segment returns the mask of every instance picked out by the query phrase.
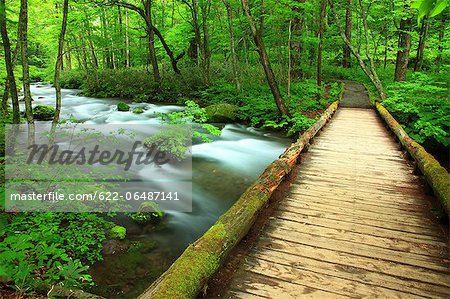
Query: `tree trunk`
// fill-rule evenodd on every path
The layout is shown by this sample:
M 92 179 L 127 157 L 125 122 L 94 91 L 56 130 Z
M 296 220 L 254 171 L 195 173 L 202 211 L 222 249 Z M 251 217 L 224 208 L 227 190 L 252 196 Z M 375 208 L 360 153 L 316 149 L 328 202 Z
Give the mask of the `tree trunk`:
M 318 34 L 319 38 L 318 50 L 317 59 L 317 85 L 321 87 L 321 72 L 322 58 L 323 38 L 323 26 L 326 10 L 326 8 L 327 0 L 321 0 L 320 3 L 320 9 L 319 26 L 319 30 Z
M 32 106 L 31 104 L 32 100 L 30 88 L 30 78 L 28 58 L 29 57 L 28 50 L 28 10 L 27 0 L 21 0 L 21 4 L 19 17 L 19 21 L 21 25 L 20 36 L 21 54 L 22 62 L 22 66 L 23 86 L 24 92 L 25 110 L 28 126 L 28 145 L 32 145 L 36 142 L 34 141 L 35 135 L 35 129 L 33 116 L 32 111 Z
M 233 23 L 233 19 L 231 6 L 229 0 L 222 0 L 225 5 L 227 11 L 227 15 L 229 27 L 230 41 L 230 46 L 232 58 L 232 65 L 235 83 L 237 92 L 239 93 L 241 91 L 239 75 L 239 67 L 238 60 L 235 47 L 235 41 Z
M 202 17 L 202 26 L 203 32 L 202 51 L 202 66 L 205 84 L 209 85 L 210 75 L 210 61 L 211 53 L 209 47 L 209 28 L 208 19 L 210 12 L 211 0 L 206 0 L 206 4 L 204 0 L 201 5 Z
M 6 9 L 5 0 L 0 0 L 0 28 L 2 39 L 3 44 L 6 68 L 7 73 L 7 77 L 9 88 L 8 90 L 11 95 L 13 110 L 13 123 L 17 125 L 20 121 L 19 103 L 16 83 L 13 69 L 14 69 L 11 53 L 10 42 L 7 31 L 6 13 Z M 7 112 L 6 104 L 3 108 Z M 3 101 L 3 106 L 5 103 Z
M 409 55 L 411 44 L 411 39 L 410 32 L 412 23 L 412 19 L 408 17 L 409 18 L 403 19 L 400 22 L 399 35 L 397 55 L 396 61 L 396 65 L 394 79 L 396 81 L 406 81 L 407 67 L 408 65 Z
M 66 62 L 67 68 L 69 71 L 72 70 L 72 66 L 71 55 L 70 46 L 68 46 L 66 52 Z
M 425 44 L 428 33 L 429 22 L 429 18 L 428 17 L 424 17 L 422 21 L 423 22 L 421 28 L 420 33 L 419 42 L 416 54 L 416 59 L 414 67 L 414 72 L 422 70 L 421 69 L 423 64 L 423 60 Z
M 347 0 L 346 11 L 345 36 L 351 43 L 352 21 L 352 13 L 351 6 L 352 0 Z M 343 57 L 342 66 L 345 68 L 350 68 L 351 66 L 351 51 L 347 44 L 344 44 L 343 51 Z
M 131 66 L 130 59 L 129 39 L 129 24 L 128 11 L 129 10 L 125 9 L 125 40 L 126 56 L 126 60 L 125 65 L 128 69 Z
M 91 51 L 92 58 L 92 62 L 94 69 L 98 70 L 98 61 L 94 46 L 92 40 L 91 30 L 90 25 L 90 21 L 88 16 L 86 16 L 85 23 L 87 34 L 87 36 L 89 47 Z
M 67 25 L 68 11 L 68 4 L 69 0 L 64 0 L 63 9 L 63 16 L 60 34 L 59 36 L 58 51 L 55 68 L 54 83 L 56 94 L 56 107 L 54 117 L 52 123 L 53 126 L 59 122 L 61 109 L 61 87 L 59 82 L 61 67 L 61 63 L 63 59 L 64 39 Z
M 144 9 L 146 20 L 147 30 L 148 46 L 150 58 L 150 61 L 152 65 L 154 81 L 159 84 L 161 81 L 158 64 L 157 61 L 156 53 L 154 45 L 154 37 L 155 33 L 153 28 L 152 19 L 152 0 L 146 0 L 144 4 Z
M 289 106 L 291 102 L 291 74 L 292 60 L 291 56 L 292 38 L 292 20 L 289 21 L 288 34 L 288 65 L 287 84 L 287 105 Z
M 241 0 L 244 11 L 247 17 L 250 24 L 251 30 L 252 35 L 255 42 L 260 59 L 261 64 L 262 64 L 266 77 L 269 86 L 280 114 L 280 115 L 284 115 L 291 116 L 284 102 L 282 97 L 270 63 L 262 37 L 262 22 L 261 22 L 258 30 L 257 28 L 249 7 L 248 0 Z

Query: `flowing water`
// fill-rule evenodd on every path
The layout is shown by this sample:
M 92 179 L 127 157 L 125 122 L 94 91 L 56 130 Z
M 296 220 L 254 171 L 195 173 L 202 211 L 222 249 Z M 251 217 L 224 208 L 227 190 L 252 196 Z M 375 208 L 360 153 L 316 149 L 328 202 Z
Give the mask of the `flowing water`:
M 134 298 L 155 280 L 183 251 L 191 243 L 204 233 L 238 198 L 243 192 L 258 176 L 270 162 L 276 159 L 292 141 L 267 131 L 238 124 L 226 124 L 223 129 L 221 136 L 216 138 L 210 143 L 194 144 L 192 149 L 193 167 L 193 213 L 168 212 L 160 225 L 139 226 L 123 215 L 116 217 L 119 224 L 127 228 L 127 243 L 129 248 L 125 253 L 106 256 L 103 260 L 92 267 L 91 273 L 97 286 L 91 291 L 109 298 Z M 83 120 L 87 123 L 154 124 L 161 121 L 154 116 L 155 112 L 169 112 L 183 110 L 181 106 L 140 103 L 129 103 L 132 108 L 141 107 L 145 109 L 144 114 L 134 114 L 130 112 L 119 112 L 116 108 L 117 103 L 124 100 L 91 98 L 77 95 L 77 90 L 67 90 L 62 91 L 63 99 L 61 118 L 71 118 Z M 55 95 L 52 86 L 36 84 L 31 87 L 34 100 L 33 105 L 54 105 Z

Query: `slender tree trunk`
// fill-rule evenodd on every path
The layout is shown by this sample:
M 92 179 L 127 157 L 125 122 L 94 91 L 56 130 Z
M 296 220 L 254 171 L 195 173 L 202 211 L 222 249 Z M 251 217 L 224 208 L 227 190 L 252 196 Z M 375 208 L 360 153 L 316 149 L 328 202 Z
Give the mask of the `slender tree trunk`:
M 6 13 L 6 9 L 5 0 L 0 0 L 0 28 L 2 39 L 3 44 L 8 84 L 9 86 L 9 92 L 11 95 L 13 110 L 13 123 L 17 125 L 20 121 L 19 103 L 16 83 L 13 69 L 14 67 L 11 55 L 11 51 L 10 42 L 7 30 Z M 7 109 L 6 105 L 3 108 L 6 115 Z M 3 101 L 3 106 L 5 103 Z
M 352 13 L 351 6 L 352 0 L 347 0 L 346 11 L 345 35 L 345 36 L 351 43 L 352 22 Z M 351 51 L 347 44 L 344 44 L 343 51 L 343 57 L 342 66 L 345 68 L 350 68 L 351 66 Z
M 261 20 L 260 24 L 259 29 L 257 28 L 254 20 L 247 0 L 241 0 L 244 11 L 247 17 L 250 24 L 251 30 L 252 35 L 255 42 L 260 59 L 260 61 L 263 67 L 266 77 L 268 83 L 274 98 L 276 104 L 280 114 L 283 115 L 291 116 L 284 102 L 282 97 L 270 63 L 262 37 L 263 22 Z
M 69 71 L 72 70 L 72 66 L 71 55 L 70 46 L 68 46 L 66 52 L 66 60 L 67 68 Z
M 125 9 L 125 39 L 126 57 L 126 61 L 125 65 L 128 69 L 131 65 L 130 60 L 130 53 L 129 34 L 129 24 L 128 11 L 129 10 Z
M 427 36 L 428 35 L 429 19 L 428 17 L 424 17 L 422 21 L 423 22 L 421 28 L 420 33 L 419 42 L 416 54 L 416 59 L 414 67 L 414 72 L 422 70 L 421 69 L 423 64 L 424 52 L 425 45 Z
M 321 87 L 321 74 L 322 58 L 323 38 L 323 26 L 326 10 L 326 8 L 327 0 L 321 0 L 320 3 L 320 9 L 319 26 L 319 30 L 318 34 L 319 40 L 318 48 L 317 63 L 317 85 Z
M 85 23 L 87 34 L 88 44 L 91 52 L 92 58 L 92 64 L 95 70 L 96 69 L 97 71 L 98 67 L 98 61 L 94 46 L 92 41 L 92 37 L 91 30 L 90 21 L 88 16 L 86 16 Z
M 229 28 L 230 40 L 230 44 L 232 59 L 232 65 L 235 83 L 237 92 L 241 92 L 239 73 L 239 67 L 237 55 L 235 45 L 235 41 L 233 23 L 233 18 L 231 6 L 229 0 L 223 0 L 224 3 L 227 11 L 227 15 Z
M 161 81 L 161 79 L 158 65 L 154 43 L 155 42 L 154 37 L 155 34 L 152 21 L 152 0 L 146 0 L 144 4 L 144 9 L 146 20 L 147 30 L 148 46 L 150 57 L 150 61 L 152 65 L 154 81 L 158 83 L 158 85 Z
M 406 81 L 407 67 L 408 65 L 409 55 L 411 44 L 411 39 L 410 32 L 412 23 L 412 19 L 410 17 L 403 19 L 400 22 L 399 34 L 398 47 L 396 61 L 396 65 L 394 79 L 396 81 Z
M 67 26 L 68 10 L 68 4 L 69 0 L 64 0 L 63 9 L 63 16 L 60 34 L 59 36 L 58 51 L 55 68 L 54 83 L 56 94 L 56 107 L 54 116 L 52 126 L 56 125 L 59 122 L 61 109 L 61 102 L 62 98 L 61 93 L 61 87 L 59 82 L 61 67 L 61 63 L 63 59 L 64 39 Z
M 291 65 L 292 61 L 291 57 L 292 37 L 292 20 L 290 20 L 288 30 L 289 28 L 288 35 L 288 65 L 287 84 L 287 106 L 289 106 L 291 101 Z
M 32 100 L 30 88 L 30 78 L 28 58 L 29 57 L 28 50 L 28 7 L 27 0 L 21 0 L 20 14 L 19 16 L 21 25 L 20 36 L 21 55 L 22 61 L 22 68 L 23 86 L 24 92 L 25 110 L 28 126 L 28 145 L 33 145 L 35 142 L 35 129 L 33 116 L 32 109 Z
M 207 0 L 202 2 L 201 8 L 202 14 L 203 41 L 202 42 L 202 65 L 204 77 L 205 84 L 209 85 L 210 75 L 210 60 L 211 54 L 209 46 L 209 27 L 208 20 L 210 12 L 211 0 Z

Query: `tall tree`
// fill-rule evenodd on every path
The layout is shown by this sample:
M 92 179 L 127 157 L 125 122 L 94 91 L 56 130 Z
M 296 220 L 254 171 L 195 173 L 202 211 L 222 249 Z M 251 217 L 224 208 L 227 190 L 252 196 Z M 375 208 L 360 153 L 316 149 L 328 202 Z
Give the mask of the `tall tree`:
M 322 61 L 322 57 L 323 39 L 324 21 L 326 10 L 327 0 L 321 0 L 320 3 L 319 27 L 318 35 L 319 39 L 318 47 L 317 64 L 317 85 L 321 87 L 321 73 Z
M 56 93 L 56 107 L 54 117 L 52 122 L 54 125 L 58 123 L 60 118 L 61 106 L 61 87 L 59 82 L 61 69 L 61 66 L 63 59 L 64 40 L 67 26 L 68 12 L 68 6 L 69 0 L 64 0 L 63 7 L 63 16 L 61 28 L 59 38 L 58 47 L 58 51 L 55 68 L 54 81 L 54 85 Z
M 10 42 L 7 30 L 6 8 L 5 0 L 0 0 L 0 28 L 2 39 L 4 51 L 4 57 L 6 66 L 7 74 L 7 80 L 9 87 L 9 94 L 11 95 L 13 111 L 13 123 L 17 125 L 20 121 L 20 116 L 18 95 L 16 83 L 13 68 L 14 70 L 14 66 L 11 55 L 11 49 Z M 5 115 L 7 112 L 7 107 L 3 107 Z
M 422 23 L 419 34 L 419 41 L 418 46 L 416 52 L 416 58 L 414 66 L 414 71 L 420 71 L 422 67 L 423 64 L 424 52 L 426 41 L 428 35 L 429 21 L 429 17 L 427 16 L 422 19 Z
M 409 59 L 409 54 L 411 46 L 411 37 L 410 32 L 412 23 L 412 19 L 409 15 L 409 7 L 405 4 L 405 10 L 406 14 L 402 18 L 400 22 L 398 43 L 398 47 L 396 60 L 396 64 L 394 78 L 395 81 L 406 81 L 407 68 Z
M 223 0 L 223 2 L 226 8 L 227 14 L 229 32 L 230 40 L 230 47 L 232 58 L 232 62 L 233 74 L 237 92 L 240 92 L 241 89 L 240 85 L 239 70 L 239 63 L 236 51 L 235 40 L 233 22 L 233 14 L 230 2 L 229 0 Z
M 346 9 L 345 35 L 346 37 L 351 43 L 352 22 L 352 13 L 351 6 L 352 0 L 347 0 Z M 343 57 L 342 66 L 345 68 L 350 68 L 351 66 L 351 51 L 350 49 L 346 43 L 344 43 L 343 50 Z
M 28 48 L 28 0 L 21 0 L 21 3 L 19 17 L 19 21 L 21 25 L 20 36 L 19 35 L 20 40 L 21 52 L 22 68 L 23 88 L 24 92 L 25 112 L 28 125 L 28 144 L 30 145 L 34 144 L 35 129 L 31 103 L 32 101 L 30 85 L 29 57 Z
M 263 67 L 266 77 L 269 86 L 280 114 L 290 116 L 289 110 L 286 106 L 282 97 L 268 56 L 266 50 L 262 35 L 264 20 L 264 12 L 261 13 L 261 15 L 258 28 L 257 29 L 256 23 L 252 15 L 249 5 L 248 0 L 241 0 L 242 5 L 246 16 L 250 25 L 251 33 L 255 42 L 261 63 Z M 262 0 L 262 8 L 264 5 L 264 0 Z

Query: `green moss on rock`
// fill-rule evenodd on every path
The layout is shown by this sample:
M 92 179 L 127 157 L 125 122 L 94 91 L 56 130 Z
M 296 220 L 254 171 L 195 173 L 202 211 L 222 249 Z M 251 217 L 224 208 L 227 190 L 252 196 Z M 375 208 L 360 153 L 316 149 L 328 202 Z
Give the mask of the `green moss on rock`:
M 126 228 L 121 226 L 115 226 L 109 231 L 108 236 L 111 239 L 123 240 L 125 238 L 126 234 Z
M 121 102 L 117 104 L 117 107 L 118 111 L 128 111 L 130 110 L 130 106 L 127 104 L 123 102 Z
M 146 224 L 152 222 L 157 222 L 161 221 L 164 216 L 164 213 L 160 208 L 157 203 L 153 202 L 144 202 L 139 208 L 137 212 L 130 215 L 130 218 L 134 221 L 140 224 Z
M 54 116 L 55 110 L 55 108 L 51 106 L 43 105 L 38 105 L 34 107 L 33 108 L 33 116 L 35 120 L 44 120 L 44 121 L 48 120 L 52 120 Z
M 136 114 L 140 114 L 144 112 L 143 108 L 139 107 L 136 107 L 132 109 L 132 112 Z
M 225 123 L 234 122 L 237 120 L 238 112 L 239 107 L 234 105 L 224 103 L 222 104 L 216 104 L 208 106 L 205 109 L 206 114 L 208 121 L 208 122 L 215 123 Z

